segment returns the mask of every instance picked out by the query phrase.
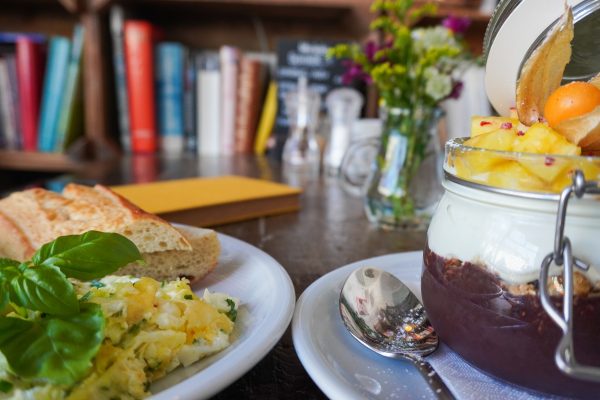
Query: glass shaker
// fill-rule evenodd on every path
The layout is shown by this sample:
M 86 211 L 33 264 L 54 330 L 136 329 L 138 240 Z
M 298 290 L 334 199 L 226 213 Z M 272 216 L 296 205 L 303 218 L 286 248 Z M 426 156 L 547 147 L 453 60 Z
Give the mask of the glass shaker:
M 331 123 L 331 135 L 327 144 L 324 156 L 324 168 L 327 174 L 332 175 L 337 175 L 339 171 L 344 155 L 349 145 L 352 127 L 353 123 L 358 119 L 363 102 L 363 97 L 357 90 L 350 88 L 339 88 L 331 91 L 326 98 L 326 104 Z
M 318 93 L 309 89 L 306 77 L 302 76 L 298 81 L 298 89 L 287 93 L 285 100 L 286 109 L 290 123 L 290 131 L 283 148 L 283 170 L 286 177 L 291 184 L 301 184 L 308 180 L 318 177 L 320 164 L 320 151 L 315 132 L 317 127 L 320 104 L 320 97 Z

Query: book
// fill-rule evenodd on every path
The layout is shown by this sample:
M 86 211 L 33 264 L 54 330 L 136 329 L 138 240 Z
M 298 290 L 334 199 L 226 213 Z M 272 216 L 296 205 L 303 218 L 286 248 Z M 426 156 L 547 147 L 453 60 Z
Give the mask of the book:
M 10 69 L 9 65 L 10 61 L 7 54 L 0 58 L 0 109 L 2 129 L 3 139 L 3 148 L 11 150 L 15 150 L 19 148 L 19 137 L 17 113 L 15 109 L 17 105 L 14 100 L 13 95 L 12 84 L 9 69 Z
M 277 82 L 273 79 L 269 84 L 262 108 L 262 111 L 255 136 L 254 151 L 255 155 L 264 155 L 266 151 L 268 141 L 272 134 L 274 129 L 277 112 Z
M 197 148 L 196 125 L 196 85 L 197 73 L 194 52 L 188 49 L 185 56 L 184 77 L 184 114 L 185 146 L 186 151 L 196 154 Z
M 23 137 L 21 121 L 20 101 L 19 94 L 19 85 L 17 71 L 16 55 L 13 53 L 5 56 L 7 62 L 9 82 L 12 110 L 16 132 L 16 148 L 20 150 L 23 146 L 22 139 Z
M 235 129 L 237 113 L 237 97 L 238 83 L 239 65 L 241 54 L 239 49 L 231 46 L 223 46 L 220 50 L 221 80 L 221 106 L 220 139 L 221 153 L 227 155 L 235 153 Z
M 169 221 L 190 224 L 198 226 L 209 226 L 295 211 L 300 208 L 300 189 L 286 185 L 257 179 L 235 176 L 223 176 L 206 178 L 192 178 L 112 187 L 113 190 L 148 212 L 157 214 Z
M 67 72 L 71 45 L 70 40 L 64 37 L 57 36 L 50 39 L 48 57 L 43 87 L 38 130 L 38 151 L 45 152 L 54 152 L 60 111 L 66 82 Z
M 197 153 L 201 156 L 215 156 L 220 154 L 221 150 L 220 140 L 221 108 L 221 92 L 220 88 L 221 80 L 219 57 L 217 53 L 206 52 L 200 54 L 197 58 L 197 66 L 198 70 L 197 77 L 197 121 L 196 125 L 197 133 Z
M 158 129 L 160 137 L 162 151 L 168 154 L 179 155 L 183 153 L 185 142 L 184 105 L 183 105 L 185 50 L 182 44 L 171 42 L 163 42 L 156 45 L 155 58 L 156 88 L 158 119 Z
M 118 5 L 113 5 L 110 10 L 110 28 L 112 40 L 113 65 L 115 81 L 115 88 L 117 107 L 119 134 L 120 141 L 124 151 L 131 152 L 131 142 L 129 122 L 129 113 L 126 72 L 124 48 L 124 12 L 122 7 Z
M 26 151 L 37 151 L 38 129 L 42 84 L 44 65 L 44 58 L 42 46 L 27 36 L 21 36 L 16 39 L 16 63 L 19 98 L 19 112 L 22 137 L 22 149 Z
M 83 108 L 82 104 L 83 100 L 81 70 L 84 36 L 84 31 L 82 25 L 77 25 L 74 29 L 73 37 L 67 70 L 67 74 L 60 111 L 60 115 L 57 128 L 54 150 L 58 152 L 64 151 L 74 142 L 77 137 L 83 135 Z
M 240 62 L 239 82 L 238 87 L 236 108 L 237 112 L 235 123 L 235 152 L 239 154 L 248 154 L 253 152 L 255 135 L 259 117 L 263 88 L 264 72 L 264 68 L 262 64 L 259 60 L 243 56 Z
M 157 136 L 155 114 L 155 105 L 153 43 L 153 28 L 151 24 L 145 21 L 127 20 L 124 26 L 124 43 L 125 61 L 127 73 L 127 85 L 131 142 L 132 151 L 138 153 L 151 153 L 157 150 Z

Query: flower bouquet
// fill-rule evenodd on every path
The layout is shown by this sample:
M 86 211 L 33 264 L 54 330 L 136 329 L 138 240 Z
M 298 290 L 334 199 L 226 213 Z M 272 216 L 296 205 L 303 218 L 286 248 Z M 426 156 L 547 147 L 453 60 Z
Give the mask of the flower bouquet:
M 371 24 L 371 29 L 380 33 L 383 39 L 381 43 L 369 42 L 363 47 L 357 44 L 340 44 L 330 49 L 329 56 L 344 59 L 347 69 L 343 79 L 347 84 L 358 78 L 376 86 L 379 91 L 383 128 L 379 152 L 368 182 L 365 207 L 370 220 L 384 227 L 425 228 L 437 199 L 432 194 L 435 185 L 437 168 L 436 152 L 432 148 L 438 140 L 431 140 L 441 116 L 440 103 L 447 98 L 457 98 L 463 85 L 456 77 L 458 71 L 470 57 L 460 35 L 468 26 L 469 20 L 454 18 L 446 19 L 441 26 L 414 28 L 415 24 L 425 16 L 436 14 L 436 7 L 430 3 L 417 8 L 412 0 L 376 0 L 372 6 L 372 11 L 379 14 Z M 423 165 L 429 155 L 434 165 Z M 429 170 L 423 177 L 424 169 Z

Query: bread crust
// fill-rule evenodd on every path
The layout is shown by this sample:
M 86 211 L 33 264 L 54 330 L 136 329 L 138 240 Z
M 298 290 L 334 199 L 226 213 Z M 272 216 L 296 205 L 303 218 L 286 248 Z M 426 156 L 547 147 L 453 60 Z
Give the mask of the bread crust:
M 2 232 L 2 239 L 0 239 L 0 255 L 4 257 L 20 261 L 28 260 L 34 253 L 36 251 L 21 229 L 8 217 L 0 211 L 0 232 Z
M 160 280 L 168 280 L 186 276 L 191 281 L 197 281 L 215 268 L 220 252 L 220 245 L 215 231 L 204 229 L 177 229 L 158 216 L 148 213 L 103 185 L 91 187 L 74 184 L 69 184 L 64 189 L 62 195 L 38 188 L 13 193 L 0 201 L 0 257 L 7 257 L 22 261 L 28 260 L 38 248 L 60 236 L 78 234 L 91 230 L 120 233 L 132 240 L 140 250 L 147 265 L 143 267 L 133 264 L 121 269 L 118 274 L 144 275 Z

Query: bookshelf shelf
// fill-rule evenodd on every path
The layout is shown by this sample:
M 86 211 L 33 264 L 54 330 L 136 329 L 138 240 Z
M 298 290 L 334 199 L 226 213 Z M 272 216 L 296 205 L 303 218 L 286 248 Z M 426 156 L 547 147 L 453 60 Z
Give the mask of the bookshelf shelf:
M 69 172 L 76 171 L 84 167 L 84 163 L 73 160 L 65 154 L 55 153 L 46 153 L 0 150 L 0 169 L 14 170 L 33 171 L 62 172 Z

